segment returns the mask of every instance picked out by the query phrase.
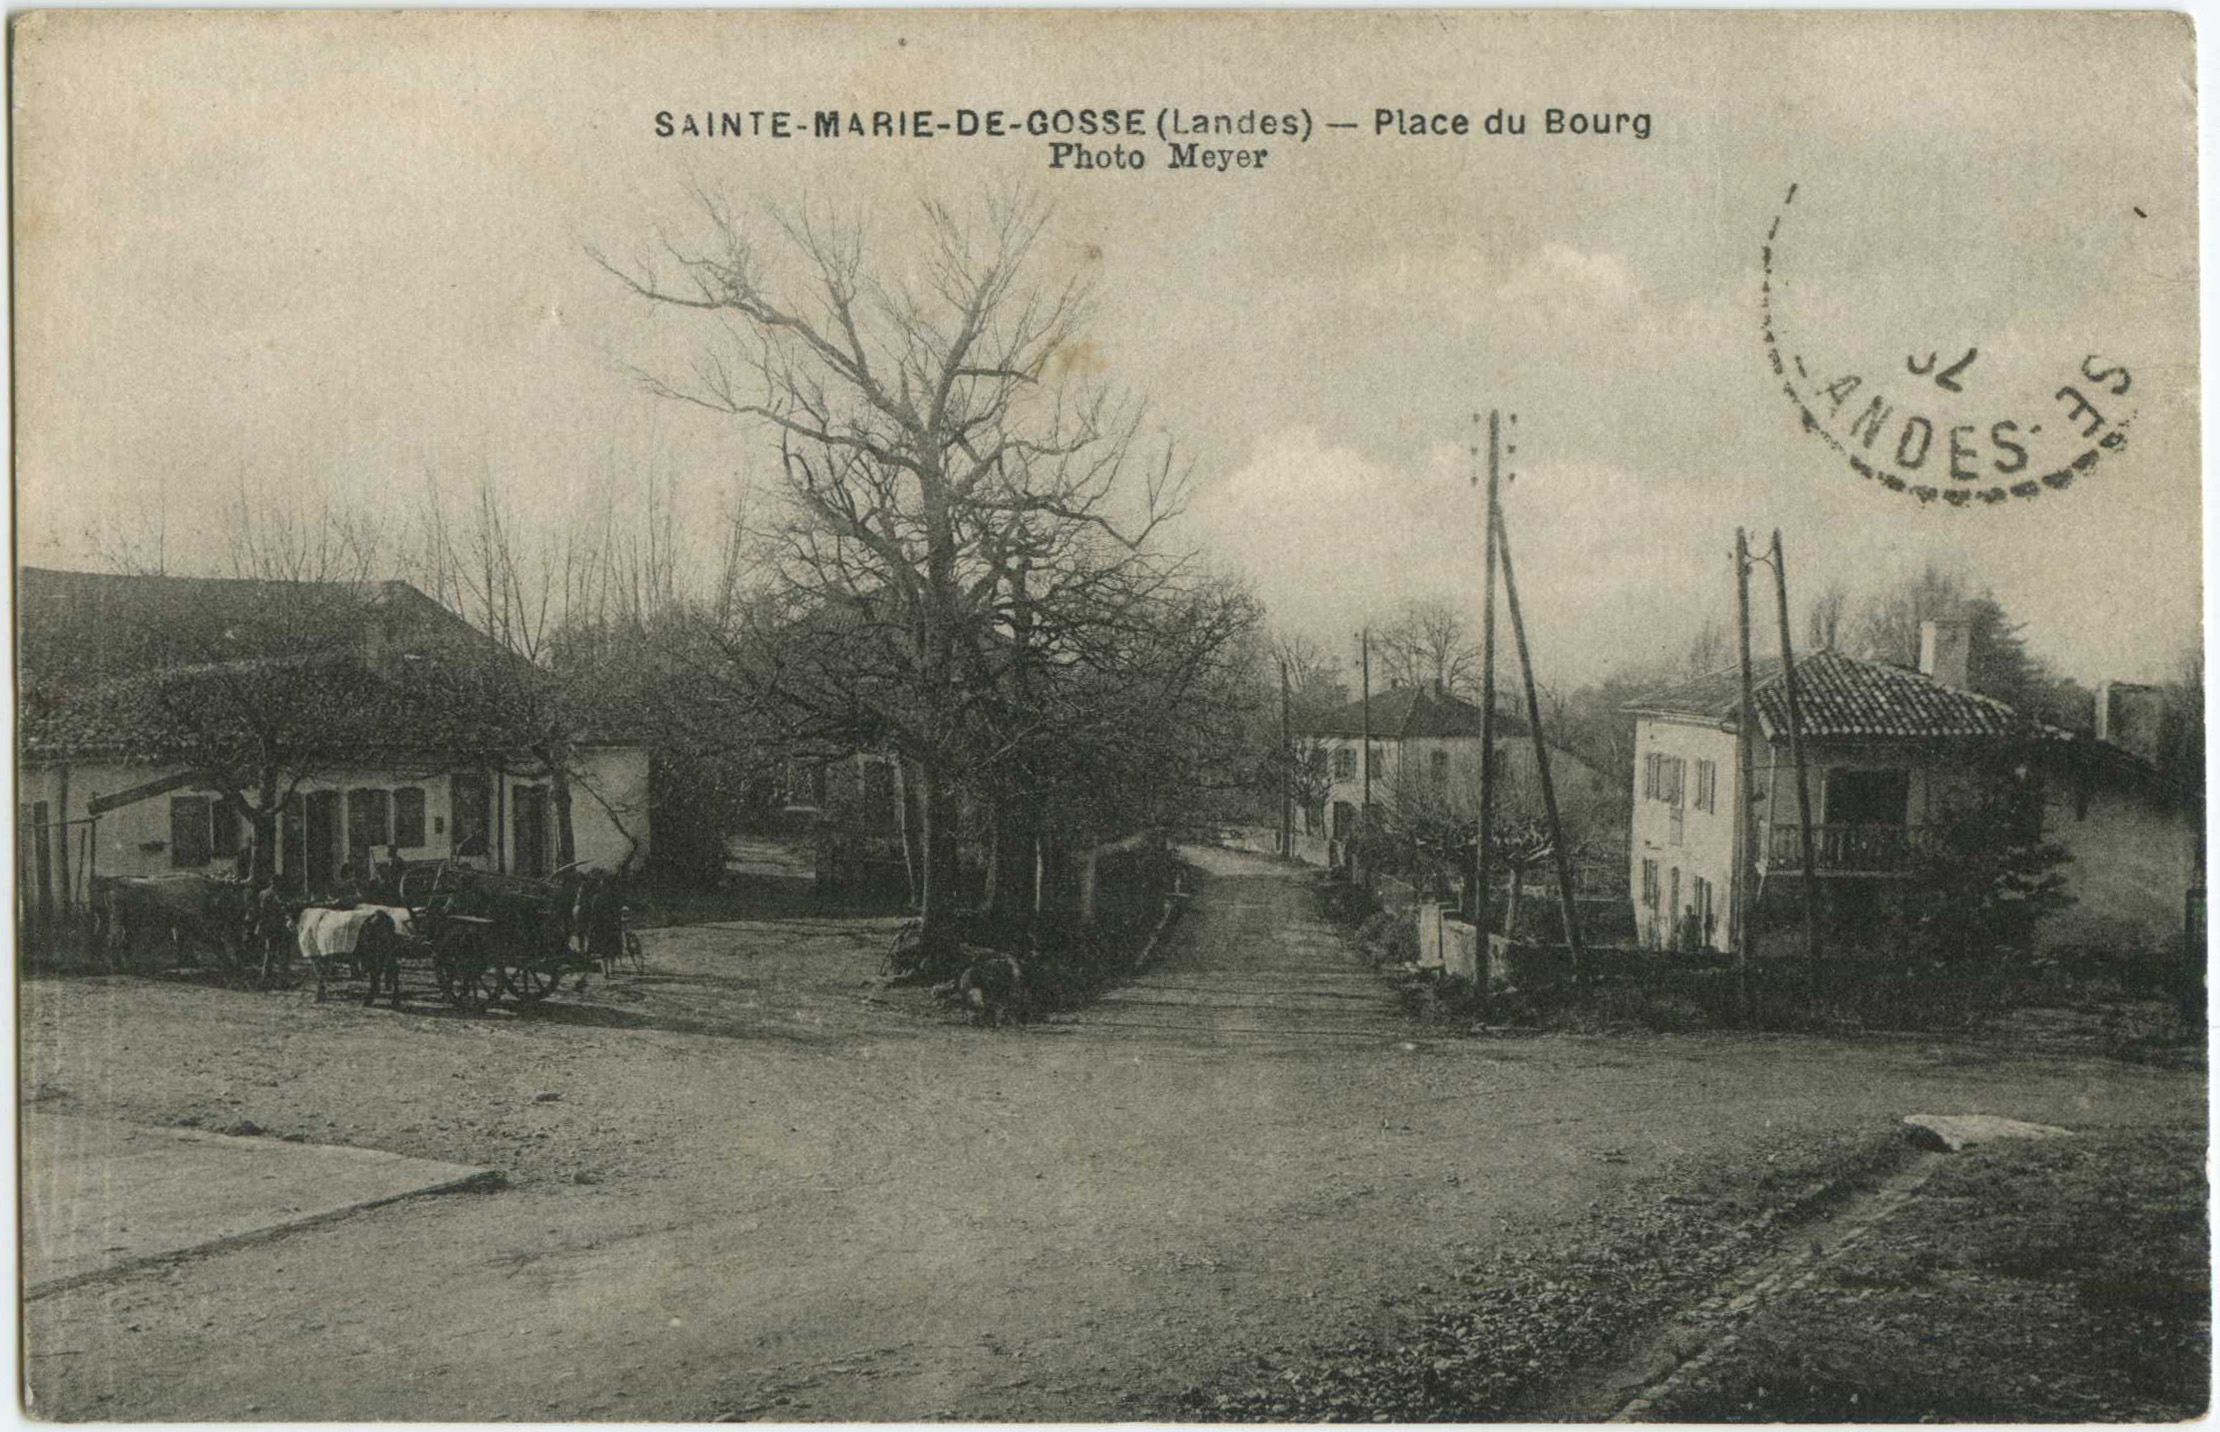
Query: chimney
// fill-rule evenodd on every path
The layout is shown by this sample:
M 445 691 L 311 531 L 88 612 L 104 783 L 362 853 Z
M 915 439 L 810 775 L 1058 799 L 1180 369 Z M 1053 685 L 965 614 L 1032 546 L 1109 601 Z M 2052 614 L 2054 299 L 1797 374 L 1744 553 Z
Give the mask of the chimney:
M 1961 618 L 1928 620 L 1921 623 L 1918 669 L 1940 684 L 1957 689 L 1967 689 L 1971 623 Z

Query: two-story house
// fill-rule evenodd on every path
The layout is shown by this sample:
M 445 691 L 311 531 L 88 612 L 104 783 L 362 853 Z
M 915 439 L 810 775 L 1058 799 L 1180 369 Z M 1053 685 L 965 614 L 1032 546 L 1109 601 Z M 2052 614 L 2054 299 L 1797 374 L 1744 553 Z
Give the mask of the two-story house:
M 1434 810 L 1462 821 L 1476 818 L 1483 713 L 1479 706 L 1432 686 L 1396 686 L 1371 696 L 1369 716 L 1361 698 L 1305 725 L 1298 735 L 1313 745 L 1326 768 L 1321 800 L 1299 814 L 1301 832 L 1342 841 L 1353 835 L 1365 805 Z M 1493 723 L 1497 812 L 1510 817 L 1541 812 L 1539 773 L 1528 724 L 1499 703 Z M 1573 752 L 1551 743 L 1551 773 L 1562 810 L 1579 816 L 1616 803 L 1610 781 Z M 1369 720 L 1370 753 L 1364 739 Z
M 2017 775 L 2043 785 L 2043 836 L 2077 852 L 2066 872 L 2078 902 L 2157 935 L 2179 927 L 2181 900 L 2192 879 L 2193 837 L 2183 812 L 2154 791 L 2153 762 L 2100 734 L 2096 740 L 2041 726 L 2005 703 L 1966 689 L 1968 629 L 1962 621 L 1931 621 L 1923 625 L 1919 670 L 1824 651 L 1796 661 L 1812 823 L 1812 870 L 1827 918 L 1853 922 L 1880 913 L 1924 858 L 1931 829 L 1998 757 L 2019 761 Z M 1805 861 L 1782 662 L 1769 657 L 1752 664 L 1757 727 L 1751 787 L 1746 798 L 1738 780 L 1739 667 L 1714 672 L 1627 704 L 1637 723 L 1628 879 L 1641 943 L 1653 948 L 1730 949 L 1743 819 L 1756 823 L 1756 865 L 1752 898 L 1768 915 L 1797 909 Z M 2067 919 L 2050 936 L 2075 928 Z

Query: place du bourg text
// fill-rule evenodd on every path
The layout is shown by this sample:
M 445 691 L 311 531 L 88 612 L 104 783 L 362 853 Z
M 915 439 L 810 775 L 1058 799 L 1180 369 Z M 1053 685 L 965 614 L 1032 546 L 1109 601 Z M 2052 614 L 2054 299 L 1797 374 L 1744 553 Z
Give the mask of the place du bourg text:
M 1527 136 L 1648 140 L 1653 126 L 1650 113 L 1550 106 L 1533 112 L 1499 108 L 1478 116 L 1466 111 L 1376 107 L 1367 119 L 1315 118 L 1309 109 L 1216 111 L 1089 106 L 1076 108 L 907 110 L 658 110 L 652 120 L 657 139 L 870 140 L 918 141 L 1012 139 L 1045 143 L 1047 167 L 1053 170 L 1134 172 L 1152 167 L 1225 173 L 1262 170 L 1273 155 L 1273 145 L 1310 144 L 1319 133 L 1388 140 L 1520 139 Z

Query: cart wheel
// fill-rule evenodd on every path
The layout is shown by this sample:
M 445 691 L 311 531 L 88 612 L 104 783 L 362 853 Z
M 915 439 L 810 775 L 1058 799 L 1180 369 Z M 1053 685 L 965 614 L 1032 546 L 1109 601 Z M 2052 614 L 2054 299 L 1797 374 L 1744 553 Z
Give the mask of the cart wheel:
M 434 974 L 441 993 L 453 1006 L 472 1012 L 481 1012 L 499 999 L 503 982 L 500 966 L 488 958 L 479 940 L 473 935 L 459 935 L 441 942 L 434 955 Z
M 508 971 L 510 987 L 521 1002 L 531 1003 L 544 999 L 560 986 L 562 975 L 560 970 L 523 963 Z

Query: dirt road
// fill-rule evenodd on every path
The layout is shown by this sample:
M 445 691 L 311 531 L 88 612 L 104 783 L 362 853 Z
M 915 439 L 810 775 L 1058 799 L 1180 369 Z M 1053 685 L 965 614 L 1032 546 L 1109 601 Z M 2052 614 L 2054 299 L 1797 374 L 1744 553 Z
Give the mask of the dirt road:
M 787 920 L 650 931 L 648 975 L 562 995 L 537 1013 L 460 1017 L 414 1001 L 401 1012 L 149 980 L 37 980 L 24 987 L 25 1096 L 49 1112 L 265 1131 L 505 1169 L 509 1190 L 400 1203 L 290 1236 L 39 1298 L 28 1307 L 29 1377 L 40 1413 L 64 1418 L 915 1418 L 1124 1420 L 1173 1410 L 1168 1394 L 1274 1348 L 1399 1325 L 1425 1288 L 1475 1252 L 1551 1236 L 1598 1200 L 1655 1197 L 1702 1161 L 1763 1159 L 1782 1140 L 1871 1130 L 1914 1108 L 1977 1109 L 2070 1126 L 2200 1121 L 2202 1075 L 1921 1044 L 1689 1038 L 1468 1041 L 1415 1037 L 1311 915 L 1304 877 L 1255 859 L 1203 852 L 1192 909 L 1143 976 L 1076 1020 L 992 1032 L 949 1022 L 920 996 L 873 985 L 888 922 Z

